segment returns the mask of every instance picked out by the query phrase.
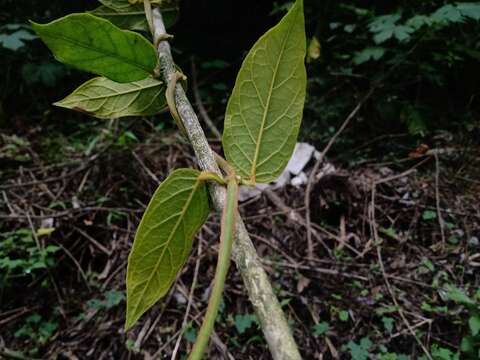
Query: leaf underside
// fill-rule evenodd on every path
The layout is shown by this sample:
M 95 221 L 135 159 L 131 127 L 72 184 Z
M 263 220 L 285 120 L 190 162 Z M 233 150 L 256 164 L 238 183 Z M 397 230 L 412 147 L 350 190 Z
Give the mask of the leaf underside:
M 119 11 L 110 8 L 104 5 L 102 5 L 89 12 L 96 16 L 101 17 L 108 20 L 120 28 L 125 29 L 141 31 L 148 31 L 148 25 L 143 8 L 143 6 L 135 5 L 131 9 L 124 11 Z
M 128 259 L 127 280 L 127 304 L 126 329 L 130 328 L 140 317 L 144 313 L 168 291 L 176 277 L 178 272 L 185 262 L 191 249 L 193 237 L 206 220 L 209 212 L 209 207 L 206 186 L 204 182 L 198 180 L 199 172 L 192 169 L 180 169 L 172 172 L 169 176 L 158 188 L 150 201 L 137 230 L 132 250 Z
M 130 82 L 144 79 L 154 72 L 157 61 L 156 53 L 152 44 L 139 34 L 129 31 L 120 29 L 107 20 L 95 16 L 87 13 L 69 15 L 47 24 L 40 24 L 32 23 L 33 28 L 54 54 L 58 60 L 83 70 L 97 74 L 118 82 Z
M 304 62 L 306 51 L 306 42 L 304 26 L 303 1 L 297 0 L 295 4 L 280 22 L 259 39 L 247 55 L 237 76 L 236 83 L 228 103 L 225 119 L 223 142 L 226 158 L 232 164 L 239 175 L 253 182 L 269 182 L 275 180 L 282 172 L 293 152 L 301 122 L 306 89 L 306 72 Z
M 62 100 L 53 104 L 58 106 L 87 113 L 99 118 L 118 118 L 128 116 L 145 116 L 157 114 L 166 107 L 165 93 L 166 89 L 163 82 L 149 77 L 143 80 L 127 83 L 118 83 L 103 77 L 97 77 L 86 82 L 79 87 L 72 93 Z
M 145 17 L 144 6 L 141 4 L 131 4 L 127 1 L 121 0 L 100 0 L 101 6 L 91 11 L 92 14 L 102 17 L 110 21 L 117 26 L 124 29 L 143 31 L 148 31 L 148 24 Z M 174 4 L 165 3 L 161 2 L 160 7 L 166 28 L 171 27 L 176 21 L 178 14 L 178 7 Z

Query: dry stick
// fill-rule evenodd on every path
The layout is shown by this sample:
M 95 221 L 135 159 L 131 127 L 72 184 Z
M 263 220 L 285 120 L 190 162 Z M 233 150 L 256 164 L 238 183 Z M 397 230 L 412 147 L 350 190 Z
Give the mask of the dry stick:
M 440 206 L 439 180 L 440 168 L 439 161 L 439 157 L 437 152 L 435 152 L 434 155 L 436 167 L 435 178 L 435 190 L 436 204 L 437 216 L 439 224 L 441 234 L 442 242 L 442 248 L 444 248 L 446 243 L 445 238 L 444 221 L 441 213 Z
M 214 136 L 219 140 L 221 140 L 222 136 L 218 129 L 208 114 L 201 99 L 201 98 L 198 86 L 197 76 L 197 72 L 195 62 L 192 56 L 191 62 L 192 84 L 192 88 L 195 101 L 197 107 L 200 115 L 203 120 Z
M 132 154 L 133 156 L 144 170 L 151 179 L 157 184 L 158 184 L 161 182 L 159 178 L 151 171 L 135 152 L 136 151 L 132 151 Z
M 310 207 L 311 191 L 314 183 L 314 179 L 317 172 L 318 172 L 319 168 L 323 161 L 326 154 L 332 146 L 335 141 L 348 125 L 371 95 L 375 89 L 375 87 L 371 87 L 371 88 L 347 117 L 343 123 L 337 131 L 329 141 L 321 153 L 312 170 L 309 176 L 306 188 L 305 195 L 305 202 L 306 212 L 305 216 L 307 235 L 307 255 L 309 259 L 313 259 L 313 250 L 312 231 L 311 222 Z
M 182 331 L 178 337 L 176 342 L 172 353 L 171 360 L 175 360 L 179 348 L 183 333 L 187 327 L 188 319 L 193 299 L 194 292 L 197 282 L 200 264 L 200 262 L 202 255 L 202 241 L 198 241 L 197 258 L 195 266 L 193 278 L 188 298 L 188 301 L 184 317 L 182 324 Z
M 417 336 L 412 326 L 406 317 L 403 310 L 400 306 L 397 300 L 394 292 L 392 288 L 385 269 L 382 257 L 378 234 L 377 230 L 377 226 L 375 218 L 375 207 L 376 183 L 373 183 L 372 188 L 371 194 L 371 198 L 370 211 L 372 233 L 374 238 L 374 242 L 376 247 L 377 252 L 377 256 L 381 271 L 388 291 L 393 301 L 402 320 L 406 326 L 411 335 L 417 342 L 426 356 L 429 360 L 433 360 L 433 359 L 425 345 L 422 342 Z
M 236 229 L 236 237 L 232 256 L 241 274 L 251 302 L 260 321 L 263 332 L 274 360 L 295 359 L 301 359 L 300 355 L 283 312 L 257 254 L 242 220 L 238 218 Z M 177 83 L 175 90 L 175 100 L 177 109 L 186 129 L 188 137 L 192 145 L 200 166 L 203 170 L 222 175 L 196 115 L 182 87 Z M 166 81 L 174 78 L 176 70 L 172 57 L 169 42 L 156 40 L 165 37 L 166 31 L 160 11 L 156 8 L 153 12 L 154 42 L 158 44 L 158 55 L 162 75 Z M 224 208 L 225 194 L 225 188 L 211 184 L 209 188 L 215 210 L 220 211 Z

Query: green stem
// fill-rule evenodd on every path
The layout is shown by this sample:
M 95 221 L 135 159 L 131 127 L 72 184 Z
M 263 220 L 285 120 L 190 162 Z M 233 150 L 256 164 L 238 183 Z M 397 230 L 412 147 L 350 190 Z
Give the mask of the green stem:
M 167 103 L 172 116 L 178 127 L 184 135 L 188 138 L 187 132 L 183 123 L 183 122 L 178 113 L 175 101 L 175 93 L 176 85 L 178 80 L 185 79 L 185 75 L 177 71 L 169 80 L 167 87 L 166 94 L 165 93 Z
M 235 232 L 235 230 L 238 202 L 238 183 L 234 176 L 228 178 L 226 201 L 222 216 L 221 229 L 220 245 L 215 276 L 213 286 L 204 320 L 200 329 L 197 339 L 189 356 L 189 360 L 201 360 L 208 345 L 209 339 L 214 326 L 222 296 L 225 281 L 228 271 Z
M 213 152 L 213 153 L 215 160 L 219 166 L 228 176 L 232 176 L 234 175 L 234 171 L 231 165 L 220 155 L 214 151 Z
M 198 179 L 202 181 L 213 181 L 220 185 L 225 186 L 227 185 L 227 181 L 215 173 L 207 171 L 202 171 L 200 174 Z
M 152 9 L 151 5 L 150 0 L 144 0 L 144 9 L 146 17 L 150 32 L 151 32 L 152 36 L 154 35 L 153 20 Z

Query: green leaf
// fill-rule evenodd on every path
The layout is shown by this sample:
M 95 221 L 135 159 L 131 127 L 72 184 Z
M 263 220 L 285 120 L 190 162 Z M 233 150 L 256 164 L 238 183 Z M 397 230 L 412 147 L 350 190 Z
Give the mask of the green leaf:
M 59 61 L 69 64 L 86 71 L 92 72 L 118 82 L 130 82 L 144 79 L 153 73 L 157 60 L 155 49 L 151 43 L 139 34 L 129 31 L 120 29 L 108 21 L 90 14 L 84 13 L 82 14 L 72 14 L 47 24 L 41 24 L 31 23 L 34 29 L 51 50 Z
M 385 48 L 381 47 L 368 47 L 362 50 L 363 51 L 356 52 L 353 58 L 353 62 L 355 65 L 359 65 L 369 61 L 372 60 L 378 60 L 384 56 L 385 52 Z
M 467 307 L 476 305 L 475 301 L 468 296 L 466 295 L 464 291 L 452 285 L 449 284 L 445 286 L 447 291 L 446 296 L 447 299 L 455 302 L 459 304 L 467 306 Z
M 443 23 L 455 23 L 463 21 L 463 16 L 460 10 L 456 6 L 448 4 L 441 7 L 434 12 L 430 17 L 434 22 Z
M 472 315 L 469 319 L 469 325 L 472 336 L 477 336 L 480 332 L 480 316 L 478 315 Z
M 429 16 L 421 15 L 415 15 L 406 22 L 407 26 L 414 29 L 414 30 L 418 30 L 419 29 L 425 25 L 427 26 L 431 26 L 432 25 L 432 21 Z
M 22 66 L 22 76 L 25 82 L 29 84 L 33 84 L 40 83 L 45 86 L 50 87 L 55 86 L 58 82 L 66 73 L 66 67 L 60 63 L 54 62 L 43 62 L 39 64 L 31 63 L 27 63 Z
M 192 343 L 194 343 L 197 337 L 197 330 L 193 327 L 191 323 L 189 323 L 189 325 L 182 336 L 188 341 Z
M 100 0 L 101 6 L 91 12 L 98 16 L 106 18 L 119 27 L 134 30 L 144 31 L 148 30 L 148 24 L 146 20 L 143 4 L 131 4 L 127 1 L 123 0 Z M 159 5 L 166 28 L 168 28 L 175 24 L 178 14 L 178 6 L 176 3 L 166 2 L 161 2 Z
M 116 118 L 128 116 L 144 116 L 156 114 L 166 107 L 165 91 L 166 89 L 163 82 L 149 77 L 143 80 L 127 83 L 118 83 L 103 77 L 98 77 L 90 80 L 80 86 L 72 93 L 62 100 L 55 103 L 55 105 L 66 108 L 88 113 L 99 118 Z
M 344 322 L 348 321 L 349 317 L 349 315 L 348 311 L 342 310 L 338 313 L 339 319 L 343 322 Z
M 402 17 L 398 14 L 391 14 L 389 15 L 385 15 L 374 18 L 374 20 L 369 23 L 368 27 L 369 31 L 375 34 L 373 38 L 375 43 L 378 44 L 382 43 L 388 40 L 393 36 L 397 21 Z
M 450 349 L 442 347 L 437 344 L 433 344 L 431 348 L 431 354 L 434 360 L 458 360 L 459 358 L 459 353 L 457 352 L 453 353 Z
M 462 338 L 460 348 L 461 351 L 467 353 L 473 353 L 475 349 L 475 339 L 471 336 L 466 336 Z
M 133 9 L 139 10 L 139 11 L 144 9 L 142 4 L 131 4 L 129 1 L 125 0 L 99 0 L 100 3 L 105 6 L 113 10 L 115 10 L 119 12 L 127 12 L 132 10 Z
M 116 306 L 125 299 L 125 296 L 123 292 L 118 291 L 114 290 L 111 290 L 105 293 L 105 306 L 108 310 L 109 309 Z
M 394 31 L 394 35 L 397 40 L 401 42 L 402 42 L 406 41 L 410 39 L 411 35 L 411 34 L 416 30 L 412 28 L 404 25 L 399 25 L 395 27 Z
M 352 341 L 349 341 L 343 348 L 344 350 L 348 350 L 352 359 L 355 360 L 366 360 L 369 358 L 370 354 L 369 350 L 372 345 L 373 345 L 369 339 L 365 337 L 360 340 L 360 344 L 358 344 Z
M 0 46 L 1 46 L 10 50 L 16 51 L 25 45 L 25 41 L 30 41 L 35 39 L 38 37 L 25 30 L 21 29 L 11 34 L 0 34 Z
M 395 319 L 390 317 L 382 317 L 381 319 L 384 327 L 386 331 L 390 334 L 392 333 L 394 327 Z
M 257 322 L 257 319 L 255 315 L 251 314 L 246 314 L 244 315 L 236 315 L 234 319 L 235 326 L 239 334 L 243 334 L 246 330 L 250 328 L 253 324 Z
M 431 210 L 425 210 L 422 214 L 422 219 L 427 221 L 429 220 L 436 219 L 437 215 L 437 213 L 435 211 Z
M 474 20 L 480 20 L 480 2 L 475 2 L 477 3 L 457 3 L 457 8 L 464 17 L 466 17 L 470 18 Z
M 158 188 L 150 201 L 137 230 L 132 250 L 128 259 L 127 278 L 127 302 L 126 329 L 130 328 L 140 317 L 144 313 L 168 291 L 188 256 L 191 248 L 194 235 L 204 223 L 209 213 L 209 206 L 205 183 L 198 180 L 199 172 L 191 169 L 181 169 L 173 171 L 169 176 Z
M 328 322 L 320 322 L 313 327 L 313 335 L 317 337 L 322 335 L 326 333 L 330 330 L 330 326 Z
M 143 6 L 139 5 L 131 5 L 131 9 L 127 9 L 126 11 L 119 11 L 110 8 L 104 5 L 102 5 L 97 8 L 89 12 L 96 16 L 101 17 L 108 20 L 120 28 L 125 29 L 141 31 L 148 31 L 148 23 L 147 23 L 144 11 Z M 126 4 L 130 5 L 127 1 Z
M 259 39 L 245 59 L 237 77 L 235 86 L 227 106 L 223 139 L 223 144 L 227 160 L 231 163 L 239 175 L 248 179 L 252 182 L 269 182 L 274 180 L 280 175 L 290 158 L 295 145 L 302 117 L 306 86 L 306 72 L 304 62 L 306 51 L 306 40 L 304 27 L 303 0 L 298 0 L 295 4 L 278 24 Z

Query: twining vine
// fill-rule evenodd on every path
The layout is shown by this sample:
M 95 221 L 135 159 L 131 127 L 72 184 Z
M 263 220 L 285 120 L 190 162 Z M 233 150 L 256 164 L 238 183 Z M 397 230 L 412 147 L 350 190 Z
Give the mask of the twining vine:
M 206 349 L 218 312 L 236 233 L 241 226 L 237 211 L 239 186 L 273 181 L 284 169 L 294 149 L 301 122 L 306 89 L 306 74 L 304 62 L 306 49 L 303 8 L 303 0 L 297 0 L 280 22 L 257 41 L 244 60 L 227 106 L 222 142 L 226 159 L 215 153 L 215 158 L 224 174 L 190 169 L 176 169 L 163 181 L 153 195 L 138 227 L 128 262 L 126 283 L 127 295 L 126 329 L 131 328 L 145 312 L 166 294 L 189 256 L 194 236 L 206 220 L 210 211 L 207 182 L 226 187 L 217 266 L 206 314 L 189 359 L 201 359 Z M 165 32 L 156 37 L 152 7 L 165 12 L 171 24 L 177 10 L 173 1 L 151 1 L 123 0 L 100 0 L 102 6 L 90 13 L 72 14 L 47 24 L 32 23 L 33 28 L 54 54 L 58 60 L 99 76 L 86 82 L 56 105 L 90 114 L 100 118 L 117 118 L 127 116 L 143 116 L 156 114 L 168 107 L 179 129 L 188 137 L 188 130 L 177 108 L 177 81 L 186 79 L 179 70 L 163 82 L 156 54 L 161 42 L 169 40 L 173 37 Z M 295 345 L 281 356 L 282 338 L 269 343 L 274 358 L 301 358 Z M 132 30 L 151 32 L 154 38 L 152 42 Z M 289 343 L 292 335 L 286 330 L 285 343 Z M 280 311 L 273 309 L 274 317 L 283 317 Z M 263 328 L 267 338 L 272 329 Z M 285 328 L 286 324 L 280 320 L 279 325 Z

